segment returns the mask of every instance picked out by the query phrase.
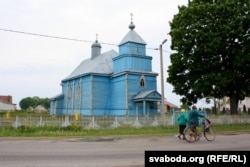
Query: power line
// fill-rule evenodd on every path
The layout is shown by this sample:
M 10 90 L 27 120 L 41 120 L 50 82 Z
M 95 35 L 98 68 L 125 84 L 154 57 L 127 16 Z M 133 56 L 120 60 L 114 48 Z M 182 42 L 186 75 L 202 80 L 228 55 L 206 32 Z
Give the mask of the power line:
M 62 37 L 47 35 L 40 34 L 34 33 L 25 32 L 21 31 L 12 30 L 8 29 L 4 29 L 0 28 L 1 31 L 5 31 L 10 32 L 23 34 L 30 35 L 45 37 L 52 38 L 67 40 L 77 41 L 82 42 L 87 42 L 89 43 L 94 41 L 82 40 L 70 38 Z
M 95 41 L 84 40 L 72 38 L 63 37 L 48 35 L 33 33 L 28 32 L 20 31 L 15 30 L 7 29 L 0 28 L 1 31 L 11 32 L 14 33 L 18 33 L 28 35 L 38 36 L 42 37 L 53 38 L 57 39 L 68 40 L 80 42 L 92 43 Z M 100 44 L 107 45 L 118 46 L 118 44 L 109 43 L 99 42 Z M 159 50 L 159 48 L 147 48 L 145 49 L 155 50 Z M 168 53 L 172 53 L 173 52 L 163 50 L 163 51 Z

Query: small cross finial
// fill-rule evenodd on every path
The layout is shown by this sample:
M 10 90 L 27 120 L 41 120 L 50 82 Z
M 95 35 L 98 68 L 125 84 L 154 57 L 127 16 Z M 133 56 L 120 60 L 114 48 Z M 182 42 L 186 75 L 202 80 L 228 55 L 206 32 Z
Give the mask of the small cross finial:
M 96 32 L 96 41 L 98 41 L 98 34 Z
M 133 13 L 129 14 L 131 15 L 131 24 L 133 21 Z

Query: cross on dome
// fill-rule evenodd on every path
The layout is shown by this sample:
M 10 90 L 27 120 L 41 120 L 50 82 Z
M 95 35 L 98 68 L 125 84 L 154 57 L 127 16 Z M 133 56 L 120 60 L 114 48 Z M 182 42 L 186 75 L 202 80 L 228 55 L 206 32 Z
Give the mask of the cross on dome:
M 133 13 L 129 14 L 131 15 L 131 23 L 130 23 L 129 27 L 132 31 L 135 27 L 135 25 L 133 23 Z
M 96 32 L 96 43 L 98 40 L 98 34 Z
M 131 24 L 133 21 L 133 13 L 129 14 L 131 15 Z

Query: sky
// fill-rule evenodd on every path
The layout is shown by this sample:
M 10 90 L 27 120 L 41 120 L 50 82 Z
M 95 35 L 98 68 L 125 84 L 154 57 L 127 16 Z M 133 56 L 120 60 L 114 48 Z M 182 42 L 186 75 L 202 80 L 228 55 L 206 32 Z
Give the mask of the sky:
M 146 41 L 147 47 L 146 54 L 153 57 L 152 64 L 152 71 L 159 73 L 157 80 L 157 90 L 161 94 L 160 65 L 160 58 L 159 45 L 167 38 L 167 42 L 163 45 L 163 58 L 164 80 L 167 76 L 167 68 L 171 63 L 169 57 L 172 51 L 170 48 L 171 43 L 170 28 L 169 23 L 178 12 L 178 5 L 187 5 L 188 0 L 87 0 L 17 0 L 13 1 L 7 0 L 0 0 L 0 30 L 0 95 L 11 95 L 14 103 L 18 105 L 22 98 L 37 96 L 41 98 L 50 98 L 62 92 L 60 84 L 62 79 L 66 77 L 84 60 L 91 57 L 91 45 L 97 39 L 102 45 L 102 53 L 113 49 L 118 51 L 118 45 L 129 30 L 128 27 L 131 21 L 131 12 L 133 22 L 136 26 L 134 30 Z M 172 92 L 174 88 L 168 83 L 164 81 L 164 92 L 166 100 L 178 106 L 181 105 L 179 96 Z M 205 102 L 201 101 L 196 105 L 204 108 Z M 59 37 L 61 38 L 51 38 L 47 36 Z M 42 36 L 26 34 L 40 34 Z M 73 40 L 60 39 L 62 38 L 72 39 Z M 21 32 L 26 33 L 17 33 L 16 31 Z

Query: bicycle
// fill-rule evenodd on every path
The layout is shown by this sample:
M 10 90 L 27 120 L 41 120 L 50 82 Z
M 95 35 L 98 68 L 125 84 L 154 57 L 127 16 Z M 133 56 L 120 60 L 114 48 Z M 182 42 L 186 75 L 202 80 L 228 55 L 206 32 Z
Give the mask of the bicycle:
M 185 139 L 188 143 L 192 143 L 196 141 L 200 140 L 202 134 L 203 134 L 206 140 L 209 141 L 213 141 L 215 138 L 216 134 L 214 129 L 211 125 L 211 121 L 206 118 L 202 121 L 202 125 L 201 128 L 196 128 L 198 127 L 193 121 L 191 125 L 186 127 L 184 131 L 184 135 Z

